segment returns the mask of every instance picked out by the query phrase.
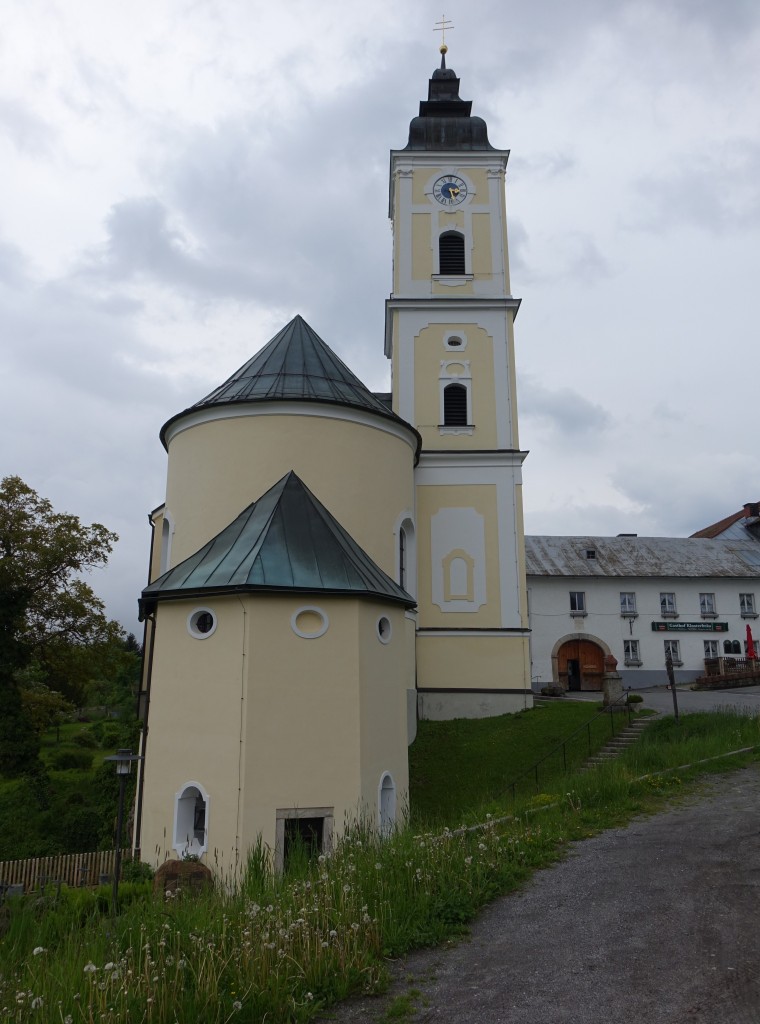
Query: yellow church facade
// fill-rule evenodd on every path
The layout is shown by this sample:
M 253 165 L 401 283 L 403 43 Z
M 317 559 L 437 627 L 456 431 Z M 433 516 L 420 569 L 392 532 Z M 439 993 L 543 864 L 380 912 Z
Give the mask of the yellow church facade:
M 215 391 L 169 420 L 160 432 L 168 457 L 166 499 L 153 514 L 149 582 L 139 602 L 146 625 L 146 655 L 141 697 L 143 732 L 134 844 L 145 861 L 195 854 L 223 873 L 239 870 L 248 849 L 261 839 L 280 868 L 297 840 L 326 851 L 348 821 L 360 819 L 383 832 L 393 828 L 408 800 L 408 747 L 419 719 L 484 716 L 519 710 L 531 704 L 519 446 L 515 394 L 513 322 L 520 303 L 510 295 L 504 183 L 508 153 L 490 147 L 485 125 L 458 96 L 459 81 L 443 60 L 404 147 L 391 153 L 390 214 L 393 227 L 393 290 L 387 304 L 385 350 L 392 367 L 392 394 L 372 394 L 301 317 L 296 317 Z

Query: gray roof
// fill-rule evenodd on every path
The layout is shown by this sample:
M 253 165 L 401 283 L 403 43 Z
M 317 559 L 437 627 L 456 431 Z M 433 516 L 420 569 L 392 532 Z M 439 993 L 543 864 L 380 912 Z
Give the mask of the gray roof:
M 171 418 L 161 429 L 161 439 L 165 442 L 166 429 L 176 420 L 201 408 L 242 403 L 273 401 L 302 401 L 331 403 L 370 411 L 403 425 L 414 435 L 418 432 L 389 409 L 387 404 L 372 393 L 298 314 L 255 355 L 222 384 L 194 405 Z
M 299 591 L 375 597 L 412 607 L 415 600 L 378 567 L 292 470 L 196 553 L 173 568 L 143 590 L 140 607 L 142 617 L 161 599 L 246 591 Z
M 696 538 L 530 536 L 526 538 L 526 567 L 528 576 L 587 577 L 732 577 L 748 578 L 760 576 L 760 544 L 753 541 L 736 542 Z M 595 558 L 586 557 L 589 551 L 595 551 Z

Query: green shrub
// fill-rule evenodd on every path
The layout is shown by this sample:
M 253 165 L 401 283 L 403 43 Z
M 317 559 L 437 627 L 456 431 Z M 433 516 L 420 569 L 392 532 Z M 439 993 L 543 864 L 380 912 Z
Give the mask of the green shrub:
M 147 863 L 135 860 L 123 862 L 121 872 L 121 880 L 124 882 L 135 883 L 152 881 L 155 873 L 153 868 Z
M 90 749 L 97 748 L 98 744 L 98 740 L 90 729 L 89 731 L 84 730 L 73 736 L 71 742 L 81 747 Z
M 643 702 L 643 698 L 641 694 L 629 692 L 627 696 L 627 704 L 639 704 Z
M 100 723 L 102 727 L 100 731 L 100 736 L 99 741 L 101 748 L 106 749 L 117 747 L 120 743 L 122 731 L 117 723 L 111 722 Z
M 50 760 L 53 767 L 58 770 L 73 769 L 88 771 L 92 768 L 93 756 L 94 755 L 85 750 L 62 750 L 51 753 Z

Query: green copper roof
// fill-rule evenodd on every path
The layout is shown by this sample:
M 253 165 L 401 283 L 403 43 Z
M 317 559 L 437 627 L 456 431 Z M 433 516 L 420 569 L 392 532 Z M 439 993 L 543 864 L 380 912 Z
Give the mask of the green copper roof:
M 172 569 L 142 591 L 140 606 L 141 617 L 151 611 L 157 601 L 163 598 L 244 591 L 300 591 L 378 597 L 412 607 L 416 602 L 378 567 L 292 470 L 195 554 Z
M 187 414 L 202 408 L 240 403 L 272 401 L 303 401 L 332 403 L 371 411 L 413 429 L 388 408 L 387 404 L 377 399 L 302 318 L 298 314 L 254 356 L 227 380 L 199 402 L 170 419 L 162 428 L 161 437 L 165 443 L 165 433 L 170 424 Z

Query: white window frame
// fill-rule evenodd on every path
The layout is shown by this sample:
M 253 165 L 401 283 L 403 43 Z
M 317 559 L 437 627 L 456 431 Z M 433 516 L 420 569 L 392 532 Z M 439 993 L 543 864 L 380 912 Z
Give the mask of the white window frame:
M 396 522 L 394 529 L 395 541 L 395 578 L 407 593 L 416 598 L 417 592 L 417 556 L 416 533 L 414 521 L 409 512 L 405 510 Z M 404 579 L 402 580 L 401 554 L 402 534 L 404 538 Z
M 378 787 L 378 826 L 381 836 L 387 836 L 391 834 L 396 824 L 397 804 L 396 784 L 390 771 L 384 771 L 381 775 Z
M 659 598 L 660 602 L 660 613 L 662 618 L 678 618 L 676 596 L 675 592 L 660 592 Z M 666 604 L 671 606 L 666 609 L 664 606 Z
M 624 664 L 628 666 L 637 666 L 642 664 L 640 652 L 640 641 L 636 639 L 623 640 L 624 648 Z
M 440 360 L 439 381 L 439 434 L 462 434 L 471 435 L 473 431 L 472 378 L 470 360 L 462 359 Z M 445 424 L 445 404 L 444 393 L 446 388 L 452 384 L 459 384 L 465 388 L 467 405 L 467 424 Z M 462 373 L 454 373 L 449 369 L 453 366 L 464 368 Z
M 742 618 L 757 618 L 758 614 L 756 610 L 754 593 L 739 593 L 740 613 Z
M 700 592 L 699 596 L 700 614 L 702 618 L 717 618 L 716 601 L 716 597 L 714 592 Z
M 636 608 L 636 596 L 635 592 L 620 592 L 620 612 L 621 616 L 632 618 L 638 616 Z
M 184 783 L 180 789 L 175 793 L 173 824 L 173 849 L 182 857 L 191 855 L 200 857 L 208 850 L 208 843 L 210 808 L 210 800 L 209 795 L 203 786 L 197 781 L 191 780 Z M 195 794 L 191 794 L 187 791 L 195 789 L 205 804 L 204 831 L 202 843 L 195 834 L 194 823 L 194 811 L 197 798 Z M 193 816 L 193 826 L 191 830 L 187 819 L 191 812 Z M 192 808 L 189 802 L 192 798 Z M 192 838 L 189 837 L 192 830 Z
M 664 640 L 664 654 L 666 661 L 668 652 L 670 651 L 672 663 L 675 666 L 679 666 L 683 664 L 680 651 L 680 640 L 668 638 Z
M 719 642 L 716 640 L 703 640 L 704 650 L 704 658 L 707 659 L 718 658 L 720 653 L 719 646 Z
M 569 591 L 570 614 L 574 617 L 583 617 L 587 616 L 586 599 L 586 593 L 583 591 Z M 572 607 L 575 603 L 576 607 Z

